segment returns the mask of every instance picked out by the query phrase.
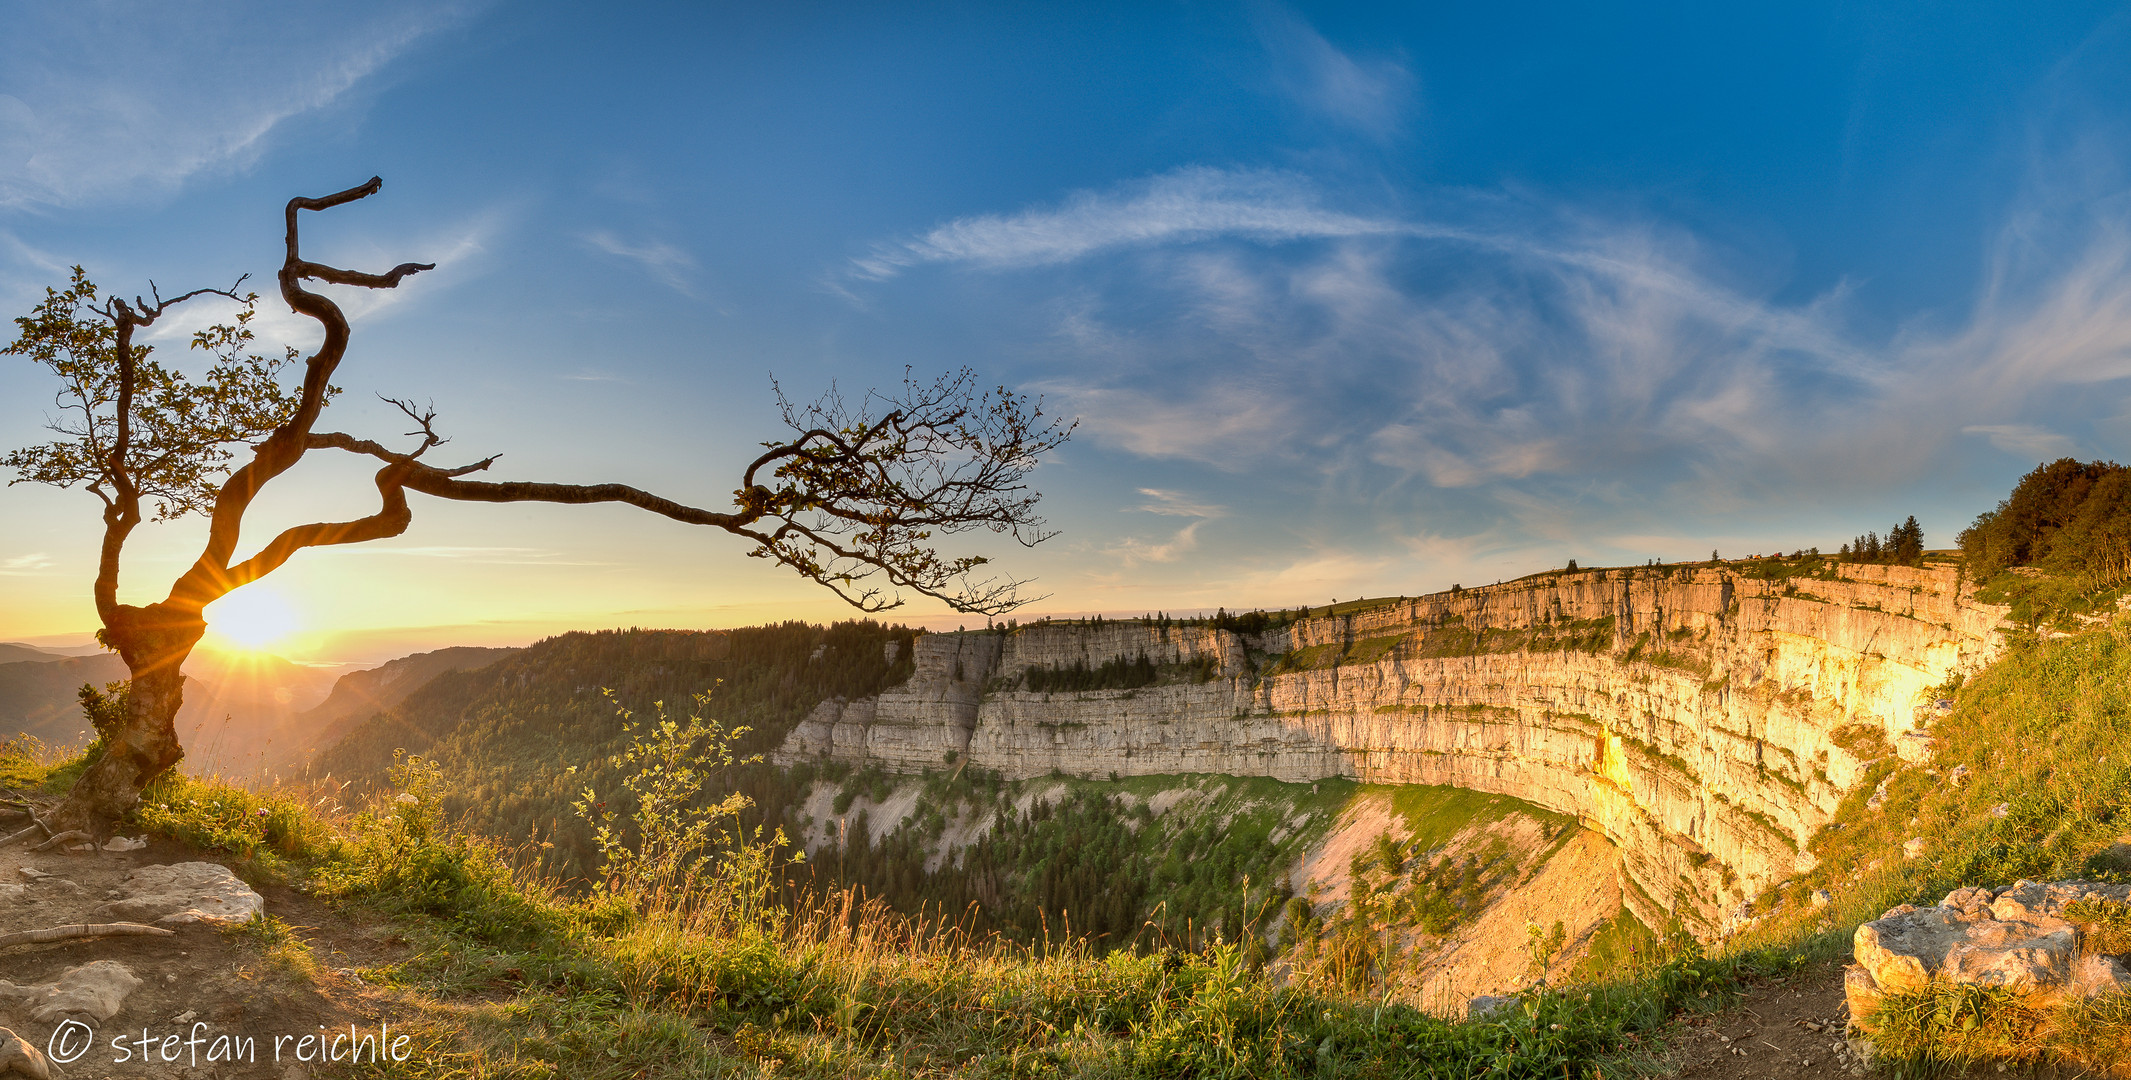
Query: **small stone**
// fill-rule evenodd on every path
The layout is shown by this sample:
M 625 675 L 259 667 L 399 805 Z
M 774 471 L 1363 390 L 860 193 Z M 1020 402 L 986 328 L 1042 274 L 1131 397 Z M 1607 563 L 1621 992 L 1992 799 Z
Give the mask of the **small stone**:
M 1483 1020 L 1514 1007 L 1517 1003 L 1517 999 L 1513 997 L 1490 995 L 1482 995 L 1470 999 L 1468 1003 L 1468 1020 Z
M 1922 856 L 1926 847 L 1926 841 L 1921 838 L 1912 838 L 1903 844 L 1903 854 L 1906 859 L 1916 859 Z
M 142 849 L 148 846 L 145 837 L 137 838 L 129 838 L 121 836 L 114 836 L 103 845 L 104 850 L 114 852 L 126 852 Z
M 2009 816 L 2010 808 L 2009 803 L 2002 802 L 1990 809 L 1989 813 L 1993 818 L 2003 819 Z
M 1813 891 L 1810 895 L 1811 904 L 1816 907 L 1824 907 L 1832 902 L 1832 894 L 1826 889 L 1819 889 Z
M 1913 764 L 1923 764 L 1929 762 L 1936 752 L 1936 741 L 1930 734 L 1920 731 L 1906 731 L 1894 740 L 1894 747 L 1898 756 L 1904 761 Z
M 17 1075 L 33 1080 L 50 1080 L 52 1074 L 49 1065 L 41 1051 L 9 1029 L 0 1026 L 0 1077 Z

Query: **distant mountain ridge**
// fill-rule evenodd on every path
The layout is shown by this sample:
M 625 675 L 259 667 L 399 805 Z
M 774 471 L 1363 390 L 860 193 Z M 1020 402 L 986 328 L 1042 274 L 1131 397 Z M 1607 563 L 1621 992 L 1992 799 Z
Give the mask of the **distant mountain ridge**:
M 303 751 L 303 756 L 335 744 L 361 723 L 395 706 L 439 676 L 452 671 L 475 671 L 525 650 L 518 648 L 496 648 L 461 646 L 408 655 L 374 668 L 342 675 L 324 702 L 294 718 L 291 726 L 316 732 Z
M 292 733 L 291 718 L 321 700 L 329 689 L 332 673 L 267 655 L 199 652 L 188 662 L 184 704 L 175 720 L 189 772 L 246 775 L 259 769 L 263 750 Z M 78 692 L 84 684 L 100 687 L 130 677 L 122 658 L 110 652 L 84 656 L 52 655 L 27 645 L 0 655 L 0 740 L 26 734 L 54 747 L 84 745 L 94 736 L 79 708 Z M 9 662 L 3 658 L 24 653 L 37 657 Z
M 25 733 L 53 746 L 88 741 L 82 732 L 89 726 L 79 710 L 78 691 L 83 684 L 101 685 L 129 677 L 124 663 L 115 653 L 83 657 L 69 657 L 46 654 L 36 659 L 5 660 L 12 652 L 0 654 L 0 740 Z M 30 647 L 9 645 L 4 648 L 33 652 Z
M 67 659 L 69 655 L 18 642 L 0 643 L 0 664 L 6 664 L 24 662 L 43 662 Z
M 454 647 L 408 656 L 334 680 L 330 671 L 260 654 L 197 653 L 187 664 L 185 703 L 176 720 L 188 772 L 261 780 L 293 768 L 362 722 L 397 703 L 444 672 L 481 668 L 520 649 Z M 26 734 L 54 746 L 81 745 L 93 737 L 79 708 L 78 693 L 83 684 L 100 686 L 129 677 L 123 661 L 113 653 L 73 656 L 19 643 L 0 643 L 0 739 Z

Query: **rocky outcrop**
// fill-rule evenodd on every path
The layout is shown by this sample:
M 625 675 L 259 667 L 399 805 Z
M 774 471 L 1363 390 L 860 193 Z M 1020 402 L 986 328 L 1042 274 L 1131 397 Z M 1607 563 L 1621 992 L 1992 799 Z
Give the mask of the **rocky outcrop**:
M 1922 908 L 1904 904 L 1859 927 L 1854 936 L 1854 964 L 1846 970 L 1845 989 L 1852 1018 L 1864 1024 L 1884 994 L 1920 991 L 1936 982 L 2006 988 L 2021 991 L 2047 1005 L 2061 999 L 2131 989 L 2124 956 L 2103 953 L 2082 930 L 2079 904 L 2096 911 L 2131 903 L 2131 886 L 2077 881 L 2044 884 L 2024 881 L 2003 889 L 1961 888 L 1947 895 L 1940 905 Z
M 918 638 L 915 676 L 879 698 L 826 702 L 791 734 L 777 756 L 787 762 L 827 758 L 911 771 L 961 760 L 1008 776 L 1221 773 L 1307 781 L 1343 775 L 1371 782 L 1446 784 L 1514 796 L 1579 818 L 1621 848 L 1631 907 L 1653 924 L 1676 912 L 1710 937 L 1766 885 L 1810 867 L 1803 849 L 1877 755 L 1927 756 L 1937 686 L 1994 658 L 2003 609 L 1973 601 L 1952 568 L 1842 566 L 1824 576 L 1754 577 L 1732 567 L 1643 568 L 1546 574 L 1495 586 L 1402 600 L 1346 616 L 1313 618 L 1258 634 L 1141 621 L 1052 624 Z M 1134 689 L 1036 693 L 1026 689 L 1028 668 L 1062 670 L 1145 658 L 1161 676 Z

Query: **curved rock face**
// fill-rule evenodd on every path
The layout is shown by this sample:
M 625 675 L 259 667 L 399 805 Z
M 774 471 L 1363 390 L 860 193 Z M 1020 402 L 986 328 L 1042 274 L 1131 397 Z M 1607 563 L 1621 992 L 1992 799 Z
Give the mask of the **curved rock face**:
M 1927 748 L 1934 688 L 1993 659 L 2004 608 L 1973 602 L 1951 568 L 1839 566 L 1839 576 L 1760 579 L 1730 567 L 1643 568 L 1546 574 L 1501 585 L 1410 599 L 1348 616 L 1314 618 L 1252 636 L 1200 625 L 1162 627 L 1138 621 L 1056 624 L 918 638 L 915 676 L 879 699 L 825 703 L 790 735 L 778 756 L 788 762 L 824 757 L 909 771 L 961 760 L 1017 778 L 1057 771 L 1084 776 L 1221 772 L 1302 781 L 1344 776 L 1371 782 L 1445 784 L 1504 794 L 1577 816 L 1621 848 L 1631 905 L 1647 923 L 1678 913 L 1704 934 L 1715 933 L 1743 899 L 1807 866 L 1804 848 L 1873 758 L 1907 742 Z M 1028 668 L 1064 669 L 1144 658 L 1160 673 L 1153 684 L 1125 690 L 1034 693 L 1025 689 Z

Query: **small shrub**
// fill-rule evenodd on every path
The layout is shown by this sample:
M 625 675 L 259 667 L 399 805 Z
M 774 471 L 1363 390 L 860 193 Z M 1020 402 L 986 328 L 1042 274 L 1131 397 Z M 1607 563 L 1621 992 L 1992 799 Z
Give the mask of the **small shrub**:
M 2066 908 L 2065 917 L 2081 929 L 2083 936 L 2083 949 L 2089 953 L 2107 955 L 2131 954 L 2131 904 L 2089 897 L 2077 901 Z

